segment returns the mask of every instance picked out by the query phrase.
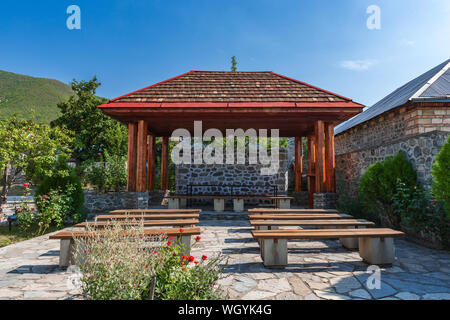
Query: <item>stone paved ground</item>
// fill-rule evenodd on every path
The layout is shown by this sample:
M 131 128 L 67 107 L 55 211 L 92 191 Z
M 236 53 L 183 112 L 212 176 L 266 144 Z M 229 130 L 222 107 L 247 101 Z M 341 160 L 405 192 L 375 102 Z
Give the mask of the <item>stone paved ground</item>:
M 229 255 L 229 263 L 219 284 L 230 299 L 417 299 L 450 299 L 450 253 L 429 249 L 401 240 L 395 240 L 397 261 L 391 268 L 382 268 L 381 277 L 382 283 L 380 289 L 369 290 L 366 286 L 366 280 L 370 275 L 367 271 L 368 265 L 362 262 L 357 251 L 350 251 L 342 247 L 338 241 L 289 241 L 289 266 L 285 269 L 265 269 L 262 265 L 257 243 L 251 238 L 248 221 L 218 220 L 205 220 L 200 223 L 202 230 L 202 241 L 193 247 L 192 254 L 198 258 L 203 254 L 210 256 L 219 252 Z M 71 274 L 58 268 L 59 240 L 49 240 L 47 235 L 5 247 L 0 249 L 0 299 L 72 299 L 78 292 L 67 285 Z

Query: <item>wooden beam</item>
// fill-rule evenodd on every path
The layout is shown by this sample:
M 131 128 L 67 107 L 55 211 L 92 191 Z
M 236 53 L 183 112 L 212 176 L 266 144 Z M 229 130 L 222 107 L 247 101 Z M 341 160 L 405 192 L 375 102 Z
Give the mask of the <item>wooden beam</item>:
M 308 177 L 308 204 L 309 208 L 313 208 L 313 204 L 315 188 L 315 149 L 314 136 L 310 135 L 309 137 L 308 135 Z
M 334 123 L 325 123 L 325 154 L 326 176 L 326 192 L 336 192 L 335 181 L 335 157 L 334 134 Z
M 162 137 L 162 144 L 161 165 L 161 189 L 163 190 L 167 190 L 168 188 L 168 168 L 169 138 L 167 137 Z
M 295 137 L 295 191 L 297 192 L 302 191 L 302 180 L 303 166 L 302 137 Z
M 137 154 L 137 123 L 128 123 L 128 143 L 127 178 L 127 191 L 136 191 L 136 176 Z
M 324 123 L 321 119 L 315 122 L 315 160 L 316 166 L 315 164 L 316 186 L 316 193 L 322 193 L 326 191 L 325 176 L 325 148 L 324 143 L 325 145 L 324 128 Z
M 148 166 L 147 173 L 147 190 L 154 190 L 155 180 L 156 157 L 156 137 L 152 134 L 147 136 L 148 151 L 148 155 L 147 166 Z
M 138 120 L 137 147 L 137 172 L 136 191 L 141 192 L 146 191 L 147 181 L 146 169 L 147 153 L 147 123 L 143 120 Z

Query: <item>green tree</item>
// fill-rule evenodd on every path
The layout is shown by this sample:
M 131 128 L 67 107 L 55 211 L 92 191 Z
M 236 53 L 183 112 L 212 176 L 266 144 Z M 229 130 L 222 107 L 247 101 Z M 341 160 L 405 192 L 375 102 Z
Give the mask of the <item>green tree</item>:
M 232 56 L 231 61 L 231 71 L 237 71 L 237 61 L 235 56 Z
M 97 107 L 99 105 L 108 101 L 95 95 L 97 88 L 102 84 L 98 82 L 95 76 L 91 81 L 79 81 L 73 80 L 72 84 L 72 90 L 76 93 L 66 102 L 59 103 L 58 106 L 61 112 L 61 116 L 50 124 L 53 126 L 65 126 L 75 133 L 75 138 L 72 146 L 73 152 L 72 156 L 76 159 L 78 163 L 91 159 L 95 159 L 97 155 L 105 150 L 109 150 L 111 154 L 120 155 L 125 155 L 127 151 L 127 128 L 123 125 L 103 114 Z
M 18 119 L 15 116 L 8 119 L 0 119 L 0 165 L 1 183 L 0 206 L 6 201 L 6 196 L 19 175 L 23 174 L 35 183 L 39 182 L 40 177 L 47 176 L 51 176 L 54 172 L 53 168 L 56 161 L 59 157 L 67 157 L 71 151 L 68 146 L 72 143 L 71 132 L 64 128 L 56 127 L 51 128 L 49 125 L 36 123 L 31 120 Z M 12 173 L 10 168 L 13 168 Z
M 444 203 L 444 208 L 450 218 L 450 136 L 449 138 L 440 151 L 436 156 L 435 161 L 432 168 L 432 175 L 433 179 L 432 184 L 432 193 L 436 199 Z

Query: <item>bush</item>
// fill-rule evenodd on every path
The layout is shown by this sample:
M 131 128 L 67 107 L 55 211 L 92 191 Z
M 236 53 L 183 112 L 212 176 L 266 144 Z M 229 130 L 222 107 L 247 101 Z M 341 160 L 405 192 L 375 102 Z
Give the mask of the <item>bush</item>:
M 124 189 L 127 183 L 126 162 L 126 157 L 119 155 L 110 155 L 109 152 L 105 151 L 104 155 L 98 154 L 102 159 L 98 162 L 88 162 L 85 171 L 85 176 L 88 184 L 95 188 L 98 192 L 104 192 L 113 191 L 118 192 Z
M 417 174 L 412 165 L 403 153 L 399 153 L 393 157 L 389 157 L 385 160 L 374 164 L 370 166 L 362 177 L 359 185 L 358 192 L 367 207 L 379 207 L 382 213 L 393 227 L 400 227 L 401 217 L 393 211 L 392 207 L 393 201 L 393 196 L 397 193 L 396 189 L 398 181 L 402 182 L 408 187 L 417 186 Z
M 43 214 L 42 218 L 54 217 L 51 221 L 58 223 L 59 218 L 65 219 L 69 218 L 76 222 L 84 221 L 86 217 L 86 211 L 84 207 L 84 192 L 80 181 L 73 168 L 68 167 L 66 159 L 60 159 L 57 164 L 52 175 L 44 177 L 41 183 L 37 186 L 35 194 L 37 200 L 36 204 L 39 212 Z M 59 212 L 50 214 L 49 210 L 52 211 L 57 209 L 58 208 Z
M 444 208 L 450 218 L 450 136 L 449 138 L 440 151 L 436 156 L 435 161 L 432 168 L 432 175 L 433 179 L 432 184 L 432 193 L 436 199 L 444 203 Z
M 449 240 L 448 219 L 442 207 L 442 204 L 431 198 L 428 192 L 420 186 L 409 187 L 404 183 L 398 180 L 396 193 L 392 199 L 394 212 L 401 216 L 402 223 L 418 232 L 422 231 L 429 234 L 437 235 L 445 248 L 449 248 Z
M 81 281 L 81 288 L 85 298 L 99 300 L 114 300 L 173 299 L 211 299 L 220 297 L 220 293 L 215 285 L 222 270 L 219 266 L 220 258 L 210 260 L 205 256 L 198 262 L 192 257 L 182 256 L 183 245 L 164 235 L 158 235 L 151 238 L 144 236 L 144 228 L 142 224 L 134 226 L 113 222 L 105 228 L 105 233 L 100 237 L 97 232 L 95 237 L 75 238 L 76 249 L 74 261 L 79 261 L 80 270 L 82 274 Z

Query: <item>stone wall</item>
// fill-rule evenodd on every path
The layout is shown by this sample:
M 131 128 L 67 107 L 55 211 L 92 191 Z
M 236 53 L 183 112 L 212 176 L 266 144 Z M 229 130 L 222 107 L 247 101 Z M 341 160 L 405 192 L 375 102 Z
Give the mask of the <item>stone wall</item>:
M 148 192 L 120 192 L 102 193 L 98 193 L 94 191 L 89 190 L 85 192 L 85 206 L 89 213 L 105 213 L 113 210 L 124 209 L 141 209 L 148 208 L 149 196 Z
M 273 194 L 275 189 L 278 194 L 286 194 L 288 186 L 288 150 L 285 148 L 280 148 L 279 155 L 279 168 L 276 174 L 272 175 L 261 175 L 260 169 L 269 165 L 255 164 L 248 164 L 248 155 L 246 155 L 246 164 L 182 164 L 176 166 L 176 192 L 183 194 L 188 193 L 188 184 L 205 185 L 215 185 L 208 187 L 192 187 L 193 194 L 229 194 L 233 191 L 234 194 Z M 233 190 L 228 186 L 233 185 Z
M 450 132 L 435 131 L 413 136 L 409 136 L 394 140 L 390 143 L 377 146 L 378 147 L 369 148 L 343 154 L 336 155 L 336 177 L 338 192 L 341 186 L 339 182 L 343 182 L 349 191 L 353 192 L 357 190 L 357 184 L 362 176 L 370 165 L 378 161 L 382 161 L 388 157 L 401 152 L 405 154 L 417 171 L 418 179 L 425 187 L 429 187 L 431 183 L 431 171 L 435 156 L 439 151 L 442 146 L 448 139 Z

